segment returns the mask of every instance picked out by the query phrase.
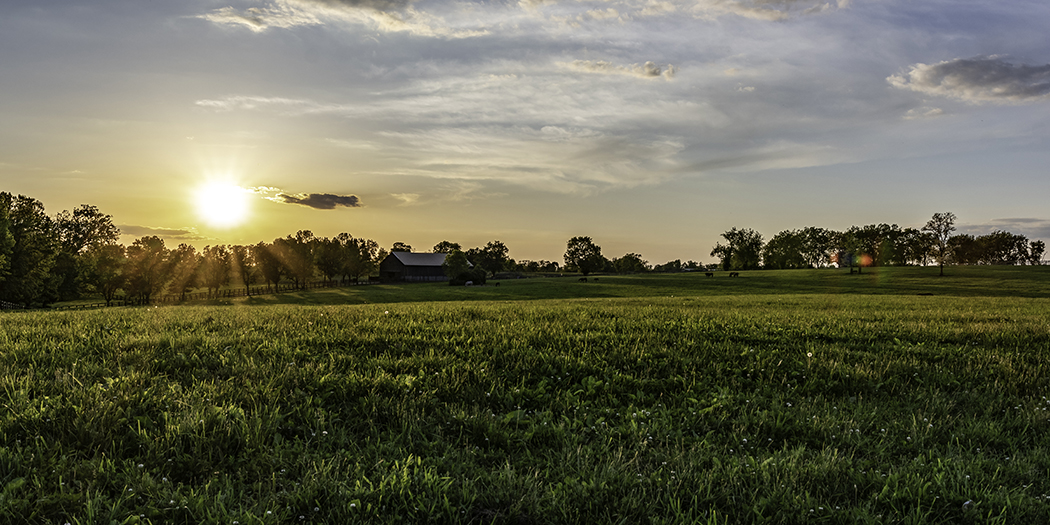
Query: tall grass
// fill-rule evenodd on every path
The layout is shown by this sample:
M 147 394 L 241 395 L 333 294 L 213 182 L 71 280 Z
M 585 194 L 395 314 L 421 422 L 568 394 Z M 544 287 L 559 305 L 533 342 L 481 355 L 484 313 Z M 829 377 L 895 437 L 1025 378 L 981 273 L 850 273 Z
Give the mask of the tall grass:
M 1050 307 L 1045 299 L 862 295 L 734 295 L 669 296 L 551 301 L 411 303 L 354 306 L 172 307 L 1 316 L 0 522 L 61 523 L 457 523 L 819 523 L 1033 523 L 1050 521 L 1050 451 L 1047 350 L 1050 346 Z

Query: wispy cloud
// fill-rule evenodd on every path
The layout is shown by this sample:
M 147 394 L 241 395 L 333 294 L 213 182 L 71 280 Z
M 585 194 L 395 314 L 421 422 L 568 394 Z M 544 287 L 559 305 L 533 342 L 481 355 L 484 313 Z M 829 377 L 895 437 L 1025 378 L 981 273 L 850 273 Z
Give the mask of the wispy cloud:
M 353 111 L 353 106 L 320 103 L 311 100 L 280 97 L 268 97 L 244 95 L 237 95 L 214 99 L 202 99 L 195 102 L 196 106 L 217 111 L 252 110 L 266 110 L 285 115 L 299 115 L 333 113 L 345 113 Z
M 976 223 L 960 225 L 959 229 L 960 233 L 966 233 L 974 235 L 982 235 L 991 233 L 997 230 L 1007 231 L 1016 234 L 1024 235 L 1031 240 L 1043 240 L 1050 241 L 1050 219 L 1036 218 L 998 218 L 982 223 Z
M 405 32 L 420 36 L 452 38 L 462 38 L 480 36 L 488 33 L 486 29 L 449 27 L 440 17 L 414 9 L 407 0 L 276 0 L 260 6 L 239 10 L 229 7 L 224 7 L 199 16 L 200 18 L 219 25 L 244 27 L 258 33 L 273 28 L 287 29 L 301 26 L 339 24 L 366 24 L 384 32 Z
M 823 0 L 698 0 L 692 9 L 698 17 L 711 18 L 732 15 L 759 20 L 776 21 L 784 20 L 795 17 L 823 13 L 845 8 L 850 5 L 850 0 L 827 1 Z
M 253 32 L 262 32 L 272 28 L 288 28 L 311 25 L 320 25 L 322 21 L 308 12 L 284 3 L 278 3 L 260 7 L 254 7 L 239 11 L 231 7 L 224 7 L 199 16 L 199 18 L 221 25 L 244 27 Z
M 650 60 L 643 64 L 619 65 L 604 61 L 575 60 L 567 63 L 559 63 L 560 66 L 573 70 L 599 74 L 622 75 L 648 79 L 662 78 L 667 79 L 673 78 L 677 71 L 676 67 L 670 64 L 665 67 L 659 66 Z
M 906 89 L 929 95 L 949 97 L 973 103 L 990 102 L 1023 102 L 1050 98 L 1050 64 L 1040 66 L 1016 65 L 1007 62 L 997 55 L 961 59 L 954 59 L 932 64 L 916 63 L 906 71 L 888 77 L 887 81 L 896 88 Z
M 129 235 L 134 237 L 155 236 L 161 237 L 166 239 L 192 241 L 203 240 L 208 239 L 201 235 L 193 228 L 163 228 L 134 225 L 116 225 L 122 235 Z
M 913 108 L 907 111 L 904 116 L 904 119 L 909 120 L 932 118 L 943 116 L 945 113 L 942 108 L 925 106 L 917 108 Z

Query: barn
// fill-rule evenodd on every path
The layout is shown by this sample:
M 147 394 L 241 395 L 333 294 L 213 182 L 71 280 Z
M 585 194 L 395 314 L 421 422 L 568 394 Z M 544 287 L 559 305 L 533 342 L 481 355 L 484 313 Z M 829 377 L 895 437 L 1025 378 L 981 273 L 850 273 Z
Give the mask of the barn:
M 411 282 L 448 281 L 448 277 L 444 273 L 442 266 L 447 255 L 443 253 L 427 253 L 393 252 L 380 262 L 380 280 L 386 282 L 395 282 L 402 281 Z

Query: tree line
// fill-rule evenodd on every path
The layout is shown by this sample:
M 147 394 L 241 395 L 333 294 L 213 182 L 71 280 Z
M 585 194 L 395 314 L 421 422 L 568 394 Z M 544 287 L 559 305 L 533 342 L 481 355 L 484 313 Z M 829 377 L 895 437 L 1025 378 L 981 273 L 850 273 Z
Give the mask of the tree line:
M 987 235 L 951 234 L 955 229 L 955 215 L 948 212 L 935 214 L 923 228 L 901 228 L 895 224 L 875 224 L 852 227 L 842 232 L 816 227 L 781 231 L 765 243 L 760 233 L 752 229 L 733 228 L 721 234 L 724 242 L 717 242 L 710 255 L 718 258 L 723 269 L 787 269 L 835 266 L 861 269 L 871 266 L 891 266 L 940 264 L 942 269 L 945 264 L 968 265 L 1039 265 L 1045 253 L 1045 243 L 1040 240 L 1030 241 L 1023 235 L 997 230 Z
M 0 192 L 0 301 L 26 307 L 74 299 L 84 294 L 99 294 L 109 305 L 118 296 L 145 304 L 161 292 L 184 296 L 195 288 L 206 288 L 211 295 L 228 286 L 244 286 L 247 291 L 256 282 L 272 287 L 284 280 L 301 289 L 318 276 L 326 280 L 355 281 L 373 274 L 386 253 L 375 241 L 342 233 L 332 238 L 317 237 L 307 230 L 300 230 L 294 235 L 252 245 L 210 245 L 199 251 L 187 243 L 170 249 L 159 236 L 143 236 L 127 246 L 117 243 L 120 233 L 110 217 L 89 204 L 49 217 L 40 201 L 22 195 L 16 196 Z
M 86 294 L 98 294 L 109 304 L 119 297 L 145 303 L 162 293 L 184 296 L 194 289 L 205 288 L 211 295 L 228 286 L 242 286 L 249 295 L 253 284 L 263 284 L 269 289 L 285 281 L 300 289 L 319 276 L 327 282 L 355 282 L 377 273 L 382 260 L 391 252 L 412 252 L 412 246 L 398 241 L 387 251 L 375 241 L 342 233 L 331 238 L 315 236 L 308 230 L 254 245 L 210 245 L 199 251 L 187 243 L 170 249 L 159 236 L 144 236 L 125 246 L 117 243 L 120 233 L 110 217 L 89 204 L 48 217 L 40 200 L 4 192 L 0 194 L 0 301 L 25 307 L 74 299 Z M 1046 248 L 1042 240 L 1030 241 L 1024 236 L 998 230 L 986 235 L 953 234 L 955 215 L 938 212 L 921 230 L 885 224 L 854 226 L 842 232 L 816 227 L 781 231 L 766 242 L 756 230 L 731 228 L 710 252 L 720 263 L 706 267 L 697 262 L 676 260 L 654 266 L 633 251 L 609 260 L 591 237 L 579 236 L 568 239 L 562 264 L 552 261 L 513 260 L 505 243 L 495 240 L 483 246 L 464 250 L 460 244 L 445 240 L 432 247 L 431 252 L 448 254 L 443 268 L 453 284 L 469 281 L 482 282 L 500 272 L 545 273 L 570 272 L 638 273 L 699 270 L 721 266 L 724 270 L 850 267 L 941 264 L 965 264 L 1040 264 Z

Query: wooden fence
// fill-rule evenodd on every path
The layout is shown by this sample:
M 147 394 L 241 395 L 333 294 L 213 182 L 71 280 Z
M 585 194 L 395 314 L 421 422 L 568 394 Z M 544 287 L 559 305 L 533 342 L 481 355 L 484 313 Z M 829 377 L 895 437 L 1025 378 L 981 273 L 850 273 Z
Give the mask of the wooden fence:
M 105 302 L 87 303 L 81 303 L 31 309 L 52 311 L 92 309 L 109 307 L 142 306 L 164 304 L 177 304 L 187 301 L 228 298 L 286 293 L 312 289 L 335 288 L 374 284 L 380 281 L 313 281 L 297 287 L 293 284 L 283 283 L 272 286 L 260 286 L 223 289 L 216 292 L 198 292 L 182 294 L 165 294 L 150 297 L 148 301 L 140 299 L 126 297 L 122 296 L 113 300 L 108 306 Z M 0 301 L 0 309 L 7 310 L 29 310 L 22 305 Z

